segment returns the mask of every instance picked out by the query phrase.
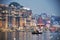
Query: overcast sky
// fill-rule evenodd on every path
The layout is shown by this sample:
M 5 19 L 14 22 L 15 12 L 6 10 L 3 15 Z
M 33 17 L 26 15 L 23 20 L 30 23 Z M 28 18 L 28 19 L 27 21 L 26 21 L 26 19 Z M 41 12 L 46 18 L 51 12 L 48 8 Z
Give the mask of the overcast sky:
M 6 4 L 10 4 L 10 2 L 16 2 L 26 7 L 31 8 L 31 9 L 33 13 L 33 14 L 37 14 L 46 13 L 49 15 L 56 15 L 60 16 L 60 1 L 58 0 L 0 0 L 0 3 Z

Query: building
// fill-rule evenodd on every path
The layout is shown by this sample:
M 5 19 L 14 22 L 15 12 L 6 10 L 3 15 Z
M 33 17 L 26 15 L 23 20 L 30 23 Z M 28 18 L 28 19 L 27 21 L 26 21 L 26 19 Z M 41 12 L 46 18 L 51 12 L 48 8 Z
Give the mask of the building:
M 29 25 L 31 25 L 32 11 L 31 9 L 24 7 L 15 2 L 12 2 L 12 3 L 8 5 L 0 4 L 0 28 L 2 31 L 0 32 L 4 32 L 4 36 L 3 40 L 5 39 L 6 40 L 16 40 L 14 39 L 19 40 L 21 40 L 19 39 L 23 40 L 23 37 L 24 33 L 19 31 L 27 30 L 24 28 L 28 27 L 32 27 Z M 27 34 L 26 33 L 26 35 L 27 35 Z M 21 37 L 21 38 L 20 39 L 20 37 Z M 1 40 L 2 40 L 2 39 L 1 38 Z

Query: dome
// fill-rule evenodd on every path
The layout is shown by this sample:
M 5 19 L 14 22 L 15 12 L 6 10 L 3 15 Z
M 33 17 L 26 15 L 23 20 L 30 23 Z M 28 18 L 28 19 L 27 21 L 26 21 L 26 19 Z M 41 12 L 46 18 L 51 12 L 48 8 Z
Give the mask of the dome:
M 42 19 L 46 19 L 47 18 L 47 14 L 46 13 L 42 13 L 41 15 Z
M 14 6 L 18 8 L 22 8 L 23 6 L 16 2 L 12 2 L 8 5 L 10 6 Z

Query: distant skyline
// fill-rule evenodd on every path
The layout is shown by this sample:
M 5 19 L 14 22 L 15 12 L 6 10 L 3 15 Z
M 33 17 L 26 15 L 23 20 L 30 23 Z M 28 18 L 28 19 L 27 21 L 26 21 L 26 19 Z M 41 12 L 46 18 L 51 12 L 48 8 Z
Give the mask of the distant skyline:
M 31 9 L 33 13 L 33 14 L 37 14 L 46 13 L 49 15 L 53 15 L 60 16 L 60 0 L 0 0 L 0 3 L 5 4 L 10 4 L 10 2 L 16 2 L 22 5 Z

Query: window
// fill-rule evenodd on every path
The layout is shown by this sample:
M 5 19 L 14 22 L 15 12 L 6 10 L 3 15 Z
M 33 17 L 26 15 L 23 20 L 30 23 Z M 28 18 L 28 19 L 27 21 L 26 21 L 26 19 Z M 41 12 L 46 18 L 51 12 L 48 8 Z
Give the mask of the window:
M 12 27 L 12 19 L 13 17 L 12 16 L 8 16 L 8 26 L 11 27 Z
M 20 19 L 19 17 L 16 17 L 16 23 L 19 28 L 20 25 L 19 23 Z

